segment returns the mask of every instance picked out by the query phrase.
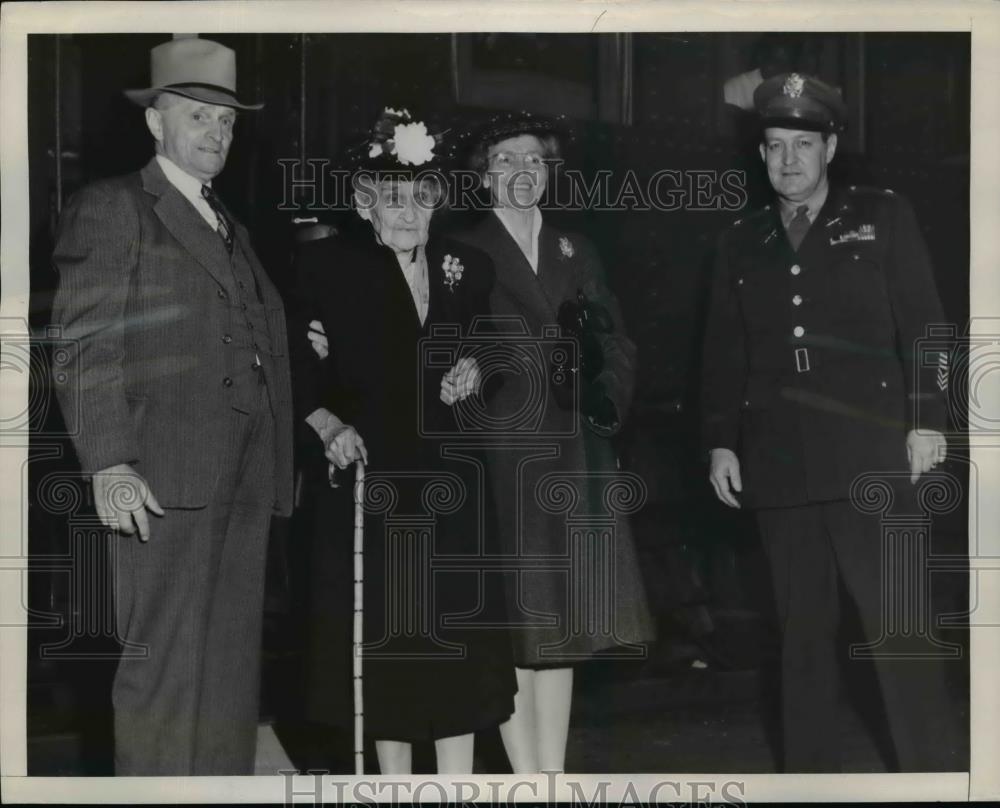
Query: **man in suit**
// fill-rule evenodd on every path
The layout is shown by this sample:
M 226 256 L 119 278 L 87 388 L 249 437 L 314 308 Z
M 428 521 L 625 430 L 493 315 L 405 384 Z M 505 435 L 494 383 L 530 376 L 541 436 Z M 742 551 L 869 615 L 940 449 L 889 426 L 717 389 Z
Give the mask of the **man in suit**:
M 760 149 L 777 202 L 737 221 L 719 241 L 704 349 L 703 376 L 704 436 L 710 459 L 710 481 L 719 499 L 728 506 L 754 508 L 771 571 L 782 638 L 782 691 L 786 771 L 838 771 L 840 764 L 837 724 L 838 666 L 835 641 L 839 615 L 838 580 L 854 602 L 869 642 L 882 637 L 883 601 L 892 563 L 884 561 L 879 517 L 863 514 L 852 501 L 852 484 L 865 472 L 904 472 L 894 493 L 899 504 L 911 497 L 918 478 L 945 458 L 946 356 L 929 368 L 914 362 L 914 348 L 929 324 L 943 322 L 930 261 L 910 205 L 893 191 L 831 185 L 826 174 L 847 112 L 837 91 L 814 78 L 790 72 L 765 81 L 754 94 L 763 134 Z M 902 771 L 946 768 L 945 725 L 935 725 L 931 713 L 948 703 L 939 666 L 926 661 L 875 660 L 897 761 Z
M 75 195 L 61 217 L 53 259 L 61 277 L 52 315 L 74 345 L 70 361 L 77 367 L 80 386 L 58 388 L 83 472 L 92 477 L 96 510 L 103 523 L 123 535 L 112 538 L 119 636 L 145 655 L 122 655 L 113 686 L 117 775 L 252 775 L 257 727 L 263 586 L 270 515 L 291 512 L 291 399 L 283 302 L 254 254 L 246 229 L 222 205 L 210 183 L 224 167 L 238 110 L 260 108 L 236 99 L 235 52 L 212 41 L 184 36 L 158 46 L 151 51 L 152 87 L 125 93 L 144 109 L 156 154 L 139 172 L 91 184 Z

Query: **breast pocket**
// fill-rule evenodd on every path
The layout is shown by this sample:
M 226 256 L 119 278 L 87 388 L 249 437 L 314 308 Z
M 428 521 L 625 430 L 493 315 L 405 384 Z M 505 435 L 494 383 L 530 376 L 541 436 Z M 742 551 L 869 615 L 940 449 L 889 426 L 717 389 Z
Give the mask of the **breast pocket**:
M 827 272 L 823 273 L 823 297 L 829 302 L 828 311 L 834 319 L 842 321 L 872 320 L 891 316 L 888 293 L 883 268 L 883 258 L 876 246 L 845 244 L 834 248 L 837 252 Z

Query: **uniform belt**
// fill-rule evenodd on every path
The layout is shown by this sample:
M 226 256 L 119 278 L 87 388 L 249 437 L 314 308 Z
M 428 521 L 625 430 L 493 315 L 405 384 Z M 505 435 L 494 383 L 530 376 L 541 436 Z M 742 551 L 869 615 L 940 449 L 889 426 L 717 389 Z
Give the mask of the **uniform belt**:
M 812 368 L 812 358 L 807 348 L 802 347 L 794 349 L 794 356 L 795 370 L 799 373 L 809 372 Z

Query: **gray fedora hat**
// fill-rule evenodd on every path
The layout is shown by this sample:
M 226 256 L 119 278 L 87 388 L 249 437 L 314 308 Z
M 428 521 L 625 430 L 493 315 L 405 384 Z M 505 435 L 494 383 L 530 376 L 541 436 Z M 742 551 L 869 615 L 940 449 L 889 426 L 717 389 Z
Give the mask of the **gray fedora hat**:
M 213 41 L 192 36 L 175 38 L 153 48 L 150 53 L 151 88 L 133 89 L 123 91 L 129 99 L 140 106 L 148 106 L 161 92 L 168 92 L 212 104 L 242 109 L 255 110 L 263 107 L 263 103 L 254 104 L 241 102 L 236 95 L 236 58 L 233 50 Z

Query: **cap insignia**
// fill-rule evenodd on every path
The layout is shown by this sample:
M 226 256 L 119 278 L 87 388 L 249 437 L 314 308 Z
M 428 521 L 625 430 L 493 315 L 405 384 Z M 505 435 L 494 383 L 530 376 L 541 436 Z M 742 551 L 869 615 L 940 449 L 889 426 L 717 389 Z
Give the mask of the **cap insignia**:
M 797 98 L 801 96 L 804 88 L 804 78 L 796 73 L 790 73 L 783 84 L 782 91 L 783 95 L 792 98 Z

